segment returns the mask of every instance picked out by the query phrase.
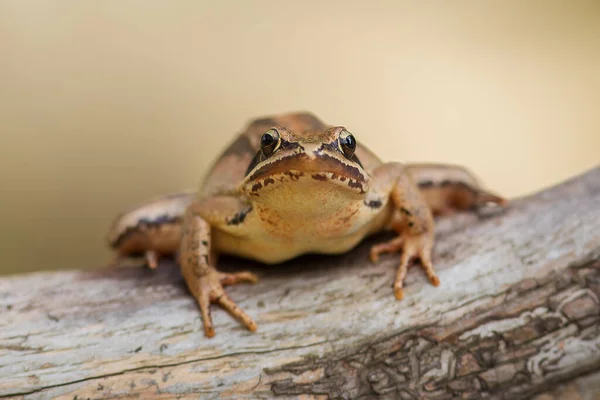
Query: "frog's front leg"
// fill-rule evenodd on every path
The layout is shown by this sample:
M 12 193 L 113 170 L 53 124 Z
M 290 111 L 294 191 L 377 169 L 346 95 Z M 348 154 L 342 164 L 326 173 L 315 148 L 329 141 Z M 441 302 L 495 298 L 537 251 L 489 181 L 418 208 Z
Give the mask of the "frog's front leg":
M 242 310 L 234 302 L 226 293 L 223 286 L 240 282 L 257 282 L 258 278 L 252 273 L 246 271 L 237 273 L 221 273 L 215 268 L 216 258 L 216 252 L 211 249 L 211 228 L 209 223 L 198 215 L 196 208 L 196 204 L 192 204 L 186 213 L 184 221 L 182 238 L 180 248 L 180 263 L 183 276 L 189 289 L 199 305 L 204 325 L 204 332 L 207 337 L 213 337 L 215 332 L 211 316 L 210 307 L 211 302 L 218 303 L 232 315 L 241 321 L 250 330 L 254 332 L 257 328 L 256 322 Z
M 375 245 L 371 248 L 370 257 L 373 262 L 377 261 L 380 254 L 389 252 L 402 251 L 401 258 L 394 283 L 394 295 L 399 300 L 403 298 L 403 282 L 406 276 L 409 264 L 413 258 L 419 259 L 422 267 L 433 285 L 438 286 L 440 282 L 435 272 L 431 259 L 431 254 L 434 241 L 434 225 L 433 216 L 422 194 L 402 164 L 396 163 L 389 163 L 381 166 L 373 171 L 373 184 L 369 195 L 378 198 L 388 197 L 395 211 L 392 217 L 392 228 L 398 233 L 397 237 L 385 243 Z

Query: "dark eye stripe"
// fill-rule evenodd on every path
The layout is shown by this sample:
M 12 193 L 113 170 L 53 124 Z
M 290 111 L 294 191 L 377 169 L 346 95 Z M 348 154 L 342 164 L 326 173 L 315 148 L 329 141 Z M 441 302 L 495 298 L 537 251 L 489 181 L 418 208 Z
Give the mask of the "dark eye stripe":
M 251 161 L 245 173 L 245 177 L 259 164 L 267 159 L 264 154 L 262 150 L 259 150 L 255 155 Z M 301 144 L 289 142 L 281 138 L 281 142 L 279 146 L 278 150 L 292 150 L 296 148 L 302 148 Z

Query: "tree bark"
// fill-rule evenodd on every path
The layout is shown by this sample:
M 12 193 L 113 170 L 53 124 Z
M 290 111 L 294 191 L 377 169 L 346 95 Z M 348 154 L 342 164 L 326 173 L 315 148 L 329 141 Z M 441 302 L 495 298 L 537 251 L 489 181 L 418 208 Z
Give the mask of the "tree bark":
M 600 168 L 529 197 L 512 201 L 504 214 L 479 220 L 467 213 L 438 221 L 434 260 L 442 285 L 431 287 L 419 267 L 409 270 L 404 301 L 395 301 L 391 287 L 399 255 L 387 255 L 375 266 L 368 262 L 368 247 L 386 236 L 373 237 L 342 257 L 306 256 L 277 267 L 265 267 L 241 259 L 223 258 L 224 270 L 251 269 L 262 276 L 259 284 L 228 287 L 229 295 L 259 323 L 259 330 L 252 334 L 216 306 L 213 313 L 217 334 L 213 339 L 204 338 L 199 312 L 174 263 L 165 261 L 154 271 L 144 268 L 99 268 L 91 272 L 67 271 L 32 274 L 0 278 L 0 398 L 39 399 L 229 398 L 339 399 L 422 399 L 485 398 L 595 399 L 600 391 Z

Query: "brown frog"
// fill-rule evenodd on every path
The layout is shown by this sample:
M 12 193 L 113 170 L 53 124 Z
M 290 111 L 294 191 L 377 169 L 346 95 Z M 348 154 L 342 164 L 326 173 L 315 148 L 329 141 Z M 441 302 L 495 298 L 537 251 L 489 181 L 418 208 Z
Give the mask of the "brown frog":
M 218 254 L 232 254 L 269 264 L 280 263 L 305 253 L 338 254 L 352 250 L 363 238 L 383 230 L 394 230 L 398 235 L 390 241 L 372 246 L 370 259 L 375 263 L 381 253 L 401 251 L 400 261 L 393 287 L 396 299 L 403 299 L 403 284 L 410 261 L 418 259 L 430 282 L 436 286 L 440 283 L 430 259 L 434 240 L 434 215 L 446 215 L 457 211 L 502 208 L 505 200 L 480 188 L 473 176 L 463 168 L 449 165 L 385 163 L 364 146 L 343 126 L 328 126 L 309 113 L 294 113 L 255 120 L 222 154 L 208 173 L 198 193 L 186 192 L 156 199 L 118 217 L 109 233 L 109 243 L 117 251 L 117 258 L 145 254 L 149 267 L 156 268 L 158 257 L 176 254 L 188 287 L 200 307 L 206 336 L 213 337 L 215 332 L 210 313 L 210 302 L 218 303 L 253 332 L 258 326 L 226 293 L 223 286 L 243 282 L 257 282 L 257 276 L 251 272 L 223 273 L 216 269 Z

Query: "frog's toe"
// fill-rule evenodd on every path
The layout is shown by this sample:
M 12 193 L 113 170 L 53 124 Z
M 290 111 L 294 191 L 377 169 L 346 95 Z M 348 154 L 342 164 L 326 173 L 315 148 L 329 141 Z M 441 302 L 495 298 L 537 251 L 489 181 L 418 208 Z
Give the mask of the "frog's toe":
M 157 252 L 152 250 L 147 250 L 145 253 L 145 257 L 147 265 L 150 269 L 155 269 L 159 266 L 158 265 L 159 256 Z
M 158 267 L 159 259 L 159 255 L 156 251 L 152 250 L 148 250 L 144 252 L 144 257 L 147 266 L 151 269 L 155 269 Z M 118 253 L 109 261 L 108 266 L 111 267 L 117 267 L 121 261 L 125 259 L 128 256 Z
M 253 321 L 251 317 L 246 314 L 242 309 L 238 307 L 236 303 L 223 291 L 214 301 L 216 301 L 232 315 L 242 322 L 249 330 L 253 332 L 257 330 L 257 324 Z
M 431 250 L 428 248 L 419 248 L 418 252 L 418 256 L 421 262 L 421 267 L 425 272 L 431 284 L 435 286 L 439 286 L 440 282 L 439 278 L 436 273 L 433 264 L 431 260 Z
M 210 307 L 210 298 L 208 292 L 205 290 L 200 289 L 198 294 L 193 295 L 197 301 L 198 305 L 200 309 L 203 322 L 205 336 L 209 337 L 213 337 L 215 335 L 215 331 L 212 319 Z
M 378 244 L 372 246 L 370 250 L 370 258 L 371 262 L 376 263 L 379 259 L 380 254 L 396 252 L 402 249 L 403 237 L 399 236 L 387 242 Z
M 258 283 L 258 276 L 252 272 L 246 271 L 242 271 L 235 273 L 220 273 L 220 282 L 224 285 L 231 285 L 241 282 Z

